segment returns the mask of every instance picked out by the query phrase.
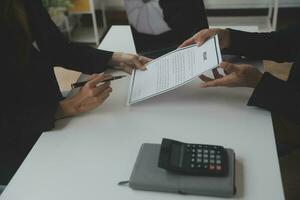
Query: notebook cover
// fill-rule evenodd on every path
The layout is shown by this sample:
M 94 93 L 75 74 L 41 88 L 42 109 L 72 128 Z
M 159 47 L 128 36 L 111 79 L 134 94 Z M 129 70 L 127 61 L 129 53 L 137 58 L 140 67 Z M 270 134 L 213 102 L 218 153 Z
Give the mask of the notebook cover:
M 224 177 L 216 177 L 194 176 L 174 174 L 162 169 L 157 167 L 160 149 L 160 144 L 150 144 L 146 143 L 142 145 L 130 178 L 129 185 L 132 189 L 141 190 L 153 191 L 166 192 L 185 194 L 204 195 L 208 196 L 231 197 L 235 194 L 235 155 L 233 149 L 226 149 L 228 153 L 229 163 L 228 176 Z

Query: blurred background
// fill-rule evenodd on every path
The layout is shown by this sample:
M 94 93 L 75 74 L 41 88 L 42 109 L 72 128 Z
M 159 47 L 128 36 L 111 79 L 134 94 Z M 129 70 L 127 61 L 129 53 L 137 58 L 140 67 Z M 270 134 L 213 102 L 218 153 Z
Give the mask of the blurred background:
M 112 25 L 127 25 L 129 24 L 124 5 L 124 0 L 43 0 L 44 5 L 48 10 L 53 20 L 64 34 L 73 42 L 85 43 L 95 47 L 98 46 L 102 38 Z M 204 0 L 204 3 L 210 27 L 218 26 L 224 28 L 229 27 L 238 28 L 242 26 L 257 27 L 257 31 L 262 32 L 266 32 L 280 29 L 297 22 L 300 18 L 300 0 Z M 78 79 L 79 73 L 63 69 L 58 67 L 56 73 L 60 84 L 61 90 L 65 91 L 70 89 L 70 84 Z M 277 63 L 268 61 L 264 61 L 265 69 L 269 71 L 282 79 L 286 79 L 290 69 L 290 63 L 284 63 L 285 67 L 279 67 Z M 130 1 L 140 1 L 146 4 L 152 0 L 127 0 Z M 181 0 L 187 3 L 190 0 Z

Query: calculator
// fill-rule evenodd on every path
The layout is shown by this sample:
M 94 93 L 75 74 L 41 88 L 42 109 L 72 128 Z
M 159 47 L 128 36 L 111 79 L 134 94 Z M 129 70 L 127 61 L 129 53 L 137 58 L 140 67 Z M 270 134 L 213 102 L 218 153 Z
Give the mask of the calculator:
M 179 173 L 187 175 L 202 176 L 226 176 L 228 172 L 228 155 L 226 150 L 224 147 L 216 145 L 198 144 L 183 143 L 178 141 L 169 139 L 163 138 L 162 142 L 159 156 L 158 167 L 175 173 Z

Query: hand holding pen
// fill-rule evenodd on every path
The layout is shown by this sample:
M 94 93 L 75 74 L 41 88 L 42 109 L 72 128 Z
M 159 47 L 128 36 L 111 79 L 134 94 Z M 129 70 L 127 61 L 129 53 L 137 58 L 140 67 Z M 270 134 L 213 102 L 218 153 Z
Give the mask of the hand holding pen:
M 109 97 L 112 91 L 110 81 L 113 80 L 119 79 L 121 78 L 116 78 L 110 75 L 100 74 L 95 74 L 90 76 L 89 80 L 83 83 L 81 83 L 82 87 L 78 86 L 76 87 L 81 87 L 75 94 L 59 102 L 58 110 L 55 116 L 56 119 L 59 119 L 72 116 L 92 110 L 97 107 L 103 104 L 105 100 Z

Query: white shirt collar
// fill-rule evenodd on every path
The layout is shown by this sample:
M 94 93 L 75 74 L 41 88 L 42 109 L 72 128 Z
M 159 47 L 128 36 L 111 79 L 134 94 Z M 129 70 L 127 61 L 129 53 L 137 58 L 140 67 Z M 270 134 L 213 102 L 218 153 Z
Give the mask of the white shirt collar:
M 40 50 L 36 41 L 35 41 L 31 44 L 39 51 L 40 51 Z

